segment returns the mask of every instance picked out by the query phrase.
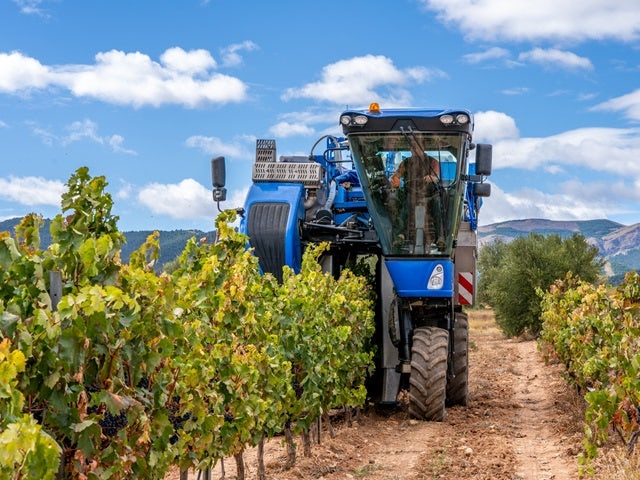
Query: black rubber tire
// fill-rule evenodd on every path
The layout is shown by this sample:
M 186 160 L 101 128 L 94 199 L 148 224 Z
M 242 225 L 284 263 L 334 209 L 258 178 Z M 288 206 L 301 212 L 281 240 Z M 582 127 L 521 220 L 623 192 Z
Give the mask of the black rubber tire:
M 447 384 L 446 399 L 446 406 L 455 406 L 453 405 L 467 406 L 468 403 L 469 389 L 468 379 L 469 375 L 469 357 L 468 353 L 469 347 L 469 333 L 468 319 L 466 313 L 458 312 L 455 316 L 454 343 L 455 354 L 453 359 L 454 363 L 454 371 L 455 377 L 450 379 Z
M 445 417 L 445 407 L 447 376 L 448 332 L 444 329 L 433 327 L 421 327 L 414 330 L 413 339 L 409 397 L 409 413 L 412 418 L 430 421 L 442 421 Z

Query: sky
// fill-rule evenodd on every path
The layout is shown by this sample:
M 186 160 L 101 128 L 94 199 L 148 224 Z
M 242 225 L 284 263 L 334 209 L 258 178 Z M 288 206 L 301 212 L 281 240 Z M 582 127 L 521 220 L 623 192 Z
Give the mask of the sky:
M 325 134 L 342 135 L 337 119 L 345 108 L 364 108 L 377 101 L 382 109 L 394 107 L 464 108 L 474 112 L 474 142 L 493 144 L 492 193 L 480 209 L 480 225 L 525 218 L 564 220 L 609 219 L 628 226 L 640 222 L 640 1 L 634 0 L 212 0 L 0 0 L 0 221 L 34 212 L 50 218 L 61 212 L 60 198 L 72 173 L 84 165 L 92 176 L 106 176 L 120 230 L 213 229 L 217 209 L 211 198 L 210 159 L 220 155 L 226 158 L 228 199 L 221 208 L 241 207 L 250 185 L 256 139 L 275 139 L 279 155 L 308 155 L 315 142 Z

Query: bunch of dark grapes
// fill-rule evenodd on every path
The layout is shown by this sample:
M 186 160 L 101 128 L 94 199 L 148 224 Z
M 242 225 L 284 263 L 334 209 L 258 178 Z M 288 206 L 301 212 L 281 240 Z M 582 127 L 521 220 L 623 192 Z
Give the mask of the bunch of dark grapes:
M 87 400 L 90 402 L 92 398 L 92 394 L 98 392 L 102 390 L 95 382 L 89 385 L 85 385 L 85 391 L 87 395 Z M 87 407 L 87 414 L 94 414 L 99 413 L 100 406 L 95 405 Z
M 299 383 L 295 377 L 293 380 L 293 384 L 292 386 L 295 393 L 297 399 L 299 400 L 302 396 L 303 392 L 303 388 L 302 387 Z
M 90 394 L 98 392 L 103 389 L 98 385 L 95 382 L 88 385 L 85 385 L 85 390 L 88 394 L 90 399 Z
M 144 376 L 144 377 L 141 378 L 137 385 L 138 388 L 148 390 L 149 388 L 150 383 L 149 381 L 149 377 Z
M 119 430 L 127 425 L 127 419 L 125 410 L 121 410 L 118 414 L 114 415 L 107 411 L 102 419 L 98 422 L 101 428 L 104 435 L 110 437 L 115 436 Z
M 174 444 L 178 441 L 179 437 L 179 433 L 184 427 L 184 422 L 185 422 L 192 418 L 192 414 L 188 412 L 183 415 L 178 415 L 179 405 L 178 400 L 174 398 L 174 401 L 168 404 L 167 407 L 170 413 L 169 416 L 169 420 L 173 427 L 174 431 L 173 435 L 169 439 L 170 444 Z

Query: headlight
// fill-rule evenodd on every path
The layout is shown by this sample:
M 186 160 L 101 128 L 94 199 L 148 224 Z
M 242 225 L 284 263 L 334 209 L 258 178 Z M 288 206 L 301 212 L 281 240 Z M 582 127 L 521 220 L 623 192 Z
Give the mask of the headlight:
M 454 119 L 454 117 L 453 116 L 449 114 L 445 114 L 440 117 L 440 120 L 443 125 L 450 125 L 453 123 Z
M 428 281 L 427 286 L 427 290 L 438 290 L 442 288 L 444 284 L 444 269 L 441 264 L 437 264 L 431 274 Z
M 354 118 L 350 115 L 342 115 L 340 118 L 340 123 L 345 126 L 355 125 L 360 126 L 364 126 L 369 120 L 367 116 L 363 115 L 356 115 Z
M 470 118 L 467 114 L 461 113 L 456 114 L 445 114 L 440 117 L 440 122 L 441 120 L 442 125 L 446 126 L 455 125 L 465 125 L 470 122 Z

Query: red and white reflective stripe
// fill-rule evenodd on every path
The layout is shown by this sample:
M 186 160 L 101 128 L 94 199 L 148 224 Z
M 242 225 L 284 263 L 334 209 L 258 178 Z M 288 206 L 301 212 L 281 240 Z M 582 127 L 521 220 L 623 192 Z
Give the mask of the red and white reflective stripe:
M 474 286 L 473 281 L 473 272 L 460 272 L 458 275 L 458 303 L 461 305 L 471 305 L 473 302 L 473 290 Z

